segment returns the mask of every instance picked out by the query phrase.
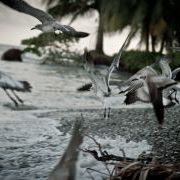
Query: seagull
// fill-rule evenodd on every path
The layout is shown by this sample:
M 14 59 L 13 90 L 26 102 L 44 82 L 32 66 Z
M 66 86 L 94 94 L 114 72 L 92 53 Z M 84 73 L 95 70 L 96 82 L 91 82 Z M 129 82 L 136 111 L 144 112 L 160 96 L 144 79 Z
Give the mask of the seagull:
M 33 7 L 29 5 L 29 4 L 22 0 L 0 0 L 3 3 L 11 8 L 23 13 L 30 15 L 38 19 L 42 24 L 38 24 L 30 30 L 36 29 L 39 30 L 43 32 L 54 32 L 57 30 L 58 30 L 67 35 L 79 38 L 87 37 L 89 34 L 85 32 L 76 31 L 73 27 L 66 25 L 62 25 L 57 22 L 51 15 L 39 9 Z
M 95 94 L 98 96 L 103 103 L 104 105 L 104 118 L 110 117 L 110 113 L 111 109 L 110 105 L 111 103 L 110 96 L 112 95 L 109 83 L 111 75 L 114 70 L 114 69 L 119 67 L 119 62 L 123 51 L 126 46 L 127 43 L 132 36 L 132 32 L 130 32 L 125 41 L 120 49 L 118 53 L 113 60 L 110 66 L 107 70 L 105 75 L 103 74 L 99 71 L 95 69 L 90 52 L 89 54 L 85 48 L 84 55 L 85 63 L 84 67 L 88 74 L 92 82 Z
M 180 91 L 180 87 L 177 86 L 179 85 L 173 85 L 175 86 L 171 87 L 166 90 L 165 89 L 164 96 L 170 101 L 167 105 L 167 107 L 170 107 L 176 105 L 176 103 L 179 104 L 179 100 L 177 98 L 177 92 Z M 172 74 L 171 77 L 171 79 L 175 80 L 177 75 L 180 71 L 180 67 L 179 67 L 175 69 L 174 69 L 171 74 Z M 172 101 L 175 100 L 175 102 Z M 173 96 L 174 94 L 174 98 Z
M 8 74 L 1 71 L 0 72 L 0 86 L 5 92 L 8 97 L 14 102 L 15 106 L 18 106 L 18 102 L 21 102 L 19 103 L 23 104 L 23 100 L 15 93 L 15 91 L 26 92 L 31 92 L 31 88 L 32 88 L 30 84 L 28 83 L 30 82 L 24 81 L 20 81 L 16 80 L 12 77 L 8 75 Z M 8 91 L 9 90 L 10 90 L 14 96 L 15 98 L 12 97 Z
M 110 116 L 110 107 L 107 107 L 107 103 L 106 98 L 110 96 L 110 93 L 109 88 L 106 82 L 106 76 L 101 73 L 99 72 L 101 71 L 96 70 L 93 63 L 92 58 L 89 52 L 88 52 L 86 48 L 84 51 L 84 59 L 85 61 L 84 68 L 88 74 L 88 75 L 91 80 L 92 84 L 92 88 L 97 97 L 103 102 L 104 106 L 104 118 L 106 118 Z M 108 112 L 107 114 L 107 110 L 108 108 Z
M 164 90 L 177 84 L 177 82 L 170 78 L 168 76 L 169 71 L 167 67 L 163 68 L 167 65 L 165 61 L 166 60 L 165 58 L 161 58 L 159 62 L 159 64 L 162 69 L 162 74 L 158 74 L 158 72 L 153 68 L 156 63 L 153 63 L 152 65 L 144 67 L 143 69 L 139 70 L 136 74 L 131 77 L 125 82 L 124 81 L 123 86 L 125 86 L 125 90 L 121 89 L 120 93 L 125 93 L 126 98 L 123 102 L 127 105 L 137 102 L 135 101 L 139 101 L 147 103 L 152 103 L 157 119 L 160 125 L 161 123 L 162 125 L 164 118 L 164 114 L 163 95 L 162 96 L 163 90 Z

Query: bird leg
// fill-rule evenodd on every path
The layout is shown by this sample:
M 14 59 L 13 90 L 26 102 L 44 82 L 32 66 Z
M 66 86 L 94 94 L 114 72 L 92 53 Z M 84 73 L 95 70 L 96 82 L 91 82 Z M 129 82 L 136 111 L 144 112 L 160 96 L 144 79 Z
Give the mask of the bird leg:
M 22 99 L 12 90 L 12 92 L 19 102 L 22 104 L 24 103 Z
M 106 118 L 106 113 L 107 109 L 105 107 L 104 109 L 104 118 Z
M 7 95 L 14 103 L 16 107 L 18 106 L 18 102 L 13 98 L 11 96 L 6 89 L 3 89 Z
M 109 119 L 110 116 L 110 112 L 111 110 L 112 109 L 108 108 L 108 115 L 107 115 Z

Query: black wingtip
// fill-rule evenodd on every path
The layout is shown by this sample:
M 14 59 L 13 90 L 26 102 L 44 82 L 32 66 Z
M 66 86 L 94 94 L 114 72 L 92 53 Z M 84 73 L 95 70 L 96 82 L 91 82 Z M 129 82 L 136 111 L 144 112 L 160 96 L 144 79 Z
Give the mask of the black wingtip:
M 24 88 L 24 91 L 29 92 L 31 92 L 32 87 L 29 82 L 25 81 L 19 81 L 23 84 Z
M 89 33 L 83 32 L 77 32 L 73 35 L 78 38 L 83 38 L 89 36 Z
M 92 87 L 92 83 L 87 83 L 89 84 L 85 84 L 77 89 L 77 91 L 90 91 L 91 87 Z

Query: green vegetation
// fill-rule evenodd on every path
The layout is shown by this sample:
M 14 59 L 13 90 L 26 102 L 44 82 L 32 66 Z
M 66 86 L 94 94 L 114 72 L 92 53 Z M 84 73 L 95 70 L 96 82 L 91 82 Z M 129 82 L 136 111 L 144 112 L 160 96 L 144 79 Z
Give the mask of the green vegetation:
M 153 63 L 154 62 L 162 56 L 162 54 L 153 52 L 140 51 L 136 51 L 130 50 L 132 51 L 127 51 L 122 54 L 122 59 L 121 63 L 124 68 L 130 72 L 136 72 L 142 68 Z M 173 69 L 180 66 L 180 53 L 174 53 L 172 56 L 173 61 L 172 62 L 170 65 L 172 69 Z
M 53 33 L 43 33 L 38 36 L 39 37 L 35 37 L 28 39 L 22 40 L 22 44 L 27 46 L 24 50 L 24 52 L 30 52 L 35 54 L 39 56 L 43 56 L 44 58 L 44 62 L 54 62 L 59 63 L 64 61 L 65 60 L 74 60 L 79 59 L 79 55 L 77 51 L 76 52 L 71 50 L 72 45 L 76 43 L 79 40 L 77 39 L 63 35 L 57 35 Z

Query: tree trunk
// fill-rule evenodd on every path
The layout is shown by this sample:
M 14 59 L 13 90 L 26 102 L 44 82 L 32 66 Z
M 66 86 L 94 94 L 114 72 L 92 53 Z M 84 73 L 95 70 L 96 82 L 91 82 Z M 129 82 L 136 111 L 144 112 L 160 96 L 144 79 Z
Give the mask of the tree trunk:
M 153 35 L 151 35 L 151 40 L 152 52 L 156 52 L 155 47 L 156 41 L 156 37 Z
M 99 12 L 99 20 L 98 31 L 97 35 L 96 48 L 95 49 L 97 53 L 104 54 L 103 49 L 103 37 L 104 31 L 102 19 L 101 12 Z
M 149 31 L 147 29 L 145 39 L 146 47 L 146 51 L 149 52 Z
M 159 53 L 163 54 L 162 53 L 164 48 L 165 40 L 164 34 L 162 40 L 161 38 L 161 43 Z

